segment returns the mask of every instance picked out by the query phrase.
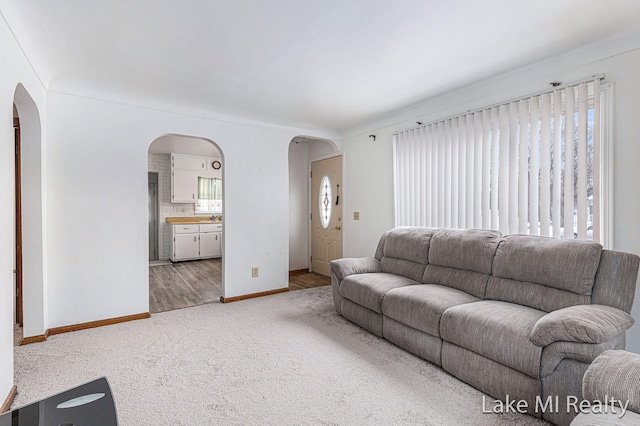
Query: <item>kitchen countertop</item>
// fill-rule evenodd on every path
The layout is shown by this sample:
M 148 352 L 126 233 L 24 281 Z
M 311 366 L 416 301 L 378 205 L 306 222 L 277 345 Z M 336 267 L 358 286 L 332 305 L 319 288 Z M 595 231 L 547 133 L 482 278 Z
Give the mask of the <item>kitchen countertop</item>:
M 171 224 L 222 224 L 222 221 L 214 221 L 209 218 L 211 217 L 204 216 L 202 217 L 166 217 L 166 221 Z

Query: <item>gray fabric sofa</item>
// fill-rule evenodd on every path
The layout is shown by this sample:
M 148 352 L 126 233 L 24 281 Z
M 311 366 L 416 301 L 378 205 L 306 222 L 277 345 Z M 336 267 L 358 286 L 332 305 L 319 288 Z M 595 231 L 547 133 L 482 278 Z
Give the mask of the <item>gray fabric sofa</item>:
M 395 228 L 383 234 L 373 258 L 344 258 L 331 262 L 332 293 L 336 310 L 344 317 L 371 332 L 437 365 L 463 381 L 499 400 L 526 400 L 528 413 L 561 425 L 568 425 L 577 414 L 567 410 L 567 396 L 581 397 L 582 378 L 590 363 L 603 351 L 625 348 L 625 331 L 635 322 L 629 314 L 634 296 L 640 258 L 632 254 L 607 250 L 597 243 L 523 235 L 502 236 L 498 231 L 418 228 Z
M 640 355 L 620 350 L 610 350 L 604 352 L 595 359 L 586 372 L 583 379 L 583 399 L 592 403 L 584 406 L 572 422 L 570 426 L 587 426 L 640 425 Z

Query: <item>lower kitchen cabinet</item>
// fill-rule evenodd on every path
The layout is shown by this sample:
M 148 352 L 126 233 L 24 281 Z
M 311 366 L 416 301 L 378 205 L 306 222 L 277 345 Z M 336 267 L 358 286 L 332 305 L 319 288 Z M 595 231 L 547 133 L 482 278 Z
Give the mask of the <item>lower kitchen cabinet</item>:
M 173 256 L 172 260 L 176 261 L 181 260 L 199 259 L 199 243 L 198 238 L 199 234 L 195 233 L 196 234 L 178 234 L 174 235 L 173 244 L 174 242 Z
M 171 239 L 173 246 L 170 255 L 170 260 L 175 262 L 179 261 L 219 257 L 221 256 L 222 224 L 184 224 L 182 225 L 171 225 Z
M 209 233 L 200 233 L 200 258 L 221 257 L 221 232 L 211 232 Z
M 199 225 L 185 224 L 171 226 L 171 233 L 172 249 L 170 253 L 170 260 L 175 261 L 198 259 L 199 257 Z
M 200 258 L 204 258 L 221 257 L 222 224 L 199 224 L 200 246 Z

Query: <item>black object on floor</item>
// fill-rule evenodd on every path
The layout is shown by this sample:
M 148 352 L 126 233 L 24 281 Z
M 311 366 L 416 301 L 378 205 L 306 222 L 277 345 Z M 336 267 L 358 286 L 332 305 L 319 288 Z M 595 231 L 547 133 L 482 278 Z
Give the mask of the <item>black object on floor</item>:
M 118 426 L 117 416 L 113 397 L 107 379 L 103 377 L 34 403 L 0 415 L 0 426 L 78 426 L 82 425 L 105 426 Z

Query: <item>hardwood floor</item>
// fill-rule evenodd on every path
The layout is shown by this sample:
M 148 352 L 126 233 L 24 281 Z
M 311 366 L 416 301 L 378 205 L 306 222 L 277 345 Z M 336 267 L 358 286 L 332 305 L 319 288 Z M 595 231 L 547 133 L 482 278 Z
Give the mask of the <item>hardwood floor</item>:
M 182 262 L 149 266 L 149 291 L 150 313 L 155 313 L 204 304 L 218 302 L 222 293 L 221 270 L 221 258 Z M 297 271 L 289 276 L 289 290 L 299 290 L 321 286 L 330 285 L 330 278 L 317 274 Z
M 173 263 L 167 265 L 149 266 L 149 291 L 150 313 L 155 313 L 215 302 L 219 300 L 222 293 L 221 268 L 221 258 Z
M 14 324 L 14 346 L 20 346 L 22 341 L 23 335 L 23 327 L 19 326 L 18 324 Z
M 302 273 L 298 272 L 299 273 L 290 273 L 289 280 L 289 290 L 298 290 L 311 288 L 321 286 L 330 285 L 331 281 L 330 277 L 329 277 L 315 273 L 311 273 L 307 272 Z

